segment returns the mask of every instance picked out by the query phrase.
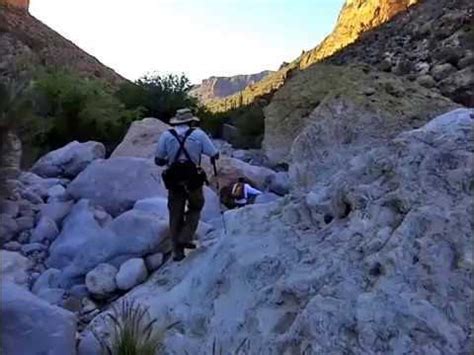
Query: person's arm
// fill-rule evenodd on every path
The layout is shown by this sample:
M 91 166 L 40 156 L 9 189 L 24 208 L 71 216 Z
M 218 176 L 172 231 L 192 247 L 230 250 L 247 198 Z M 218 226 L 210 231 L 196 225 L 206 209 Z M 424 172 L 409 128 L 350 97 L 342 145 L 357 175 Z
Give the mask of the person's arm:
M 201 130 L 199 130 L 201 143 L 202 145 L 202 153 L 208 156 L 212 159 L 215 160 L 219 158 L 219 152 L 205 132 Z
M 245 184 L 244 189 L 245 187 L 245 193 L 247 196 L 250 195 L 259 195 L 263 193 L 259 190 L 252 187 L 248 184 Z
M 168 162 L 166 148 L 166 136 L 167 132 L 164 132 L 160 137 L 155 154 L 155 164 L 159 166 L 163 166 L 167 164 Z

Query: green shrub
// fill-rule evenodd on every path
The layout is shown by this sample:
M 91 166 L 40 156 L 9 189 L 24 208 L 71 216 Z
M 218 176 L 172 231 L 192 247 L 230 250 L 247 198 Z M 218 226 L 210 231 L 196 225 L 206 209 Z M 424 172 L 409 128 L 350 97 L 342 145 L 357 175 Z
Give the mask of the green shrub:
M 50 71 L 39 74 L 35 84 L 36 107 L 38 115 L 45 118 L 44 124 L 47 126 L 46 133 L 41 144 L 49 149 L 57 148 L 64 145 L 73 140 L 85 141 L 90 140 L 96 140 L 102 142 L 110 149 L 117 145 L 133 120 L 138 118 L 140 110 L 129 110 L 114 96 L 112 90 L 99 80 L 83 78 L 65 71 Z

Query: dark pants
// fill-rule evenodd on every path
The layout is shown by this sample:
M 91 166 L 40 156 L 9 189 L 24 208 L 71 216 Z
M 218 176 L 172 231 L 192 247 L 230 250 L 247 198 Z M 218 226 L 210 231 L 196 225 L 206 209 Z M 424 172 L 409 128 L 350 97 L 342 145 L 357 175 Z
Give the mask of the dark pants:
M 170 222 L 170 230 L 173 249 L 174 253 L 182 251 L 181 245 L 192 241 L 199 223 L 201 211 L 204 205 L 203 189 L 201 187 L 192 191 L 188 191 L 184 189 L 177 189 L 169 190 L 168 203 Z M 188 208 L 186 212 L 186 204 Z

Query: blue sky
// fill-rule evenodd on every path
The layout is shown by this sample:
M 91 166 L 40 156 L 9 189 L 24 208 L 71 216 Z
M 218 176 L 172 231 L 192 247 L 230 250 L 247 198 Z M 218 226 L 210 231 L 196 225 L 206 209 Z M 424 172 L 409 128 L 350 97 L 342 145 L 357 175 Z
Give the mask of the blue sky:
M 290 61 L 297 57 L 303 49 L 307 50 L 317 45 L 332 29 L 344 0 L 115 0 L 31 0 L 32 14 L 126 77 L 133 80 L 148 72 L 155 71 L 162 73 L 185 73 L 195 83 L 211 75 L 224 76 L 253 73 L 268 69 L 277 69 L 283 61 Z

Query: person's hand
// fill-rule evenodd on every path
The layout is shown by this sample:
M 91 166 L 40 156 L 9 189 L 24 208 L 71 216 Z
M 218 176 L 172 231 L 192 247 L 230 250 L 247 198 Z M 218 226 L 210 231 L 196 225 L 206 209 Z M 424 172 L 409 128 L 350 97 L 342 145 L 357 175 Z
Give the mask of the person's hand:
M 218 152 L 217 154 L 210 158 L 212 164 L 213 164 L 218 160 L 220 156 Z

